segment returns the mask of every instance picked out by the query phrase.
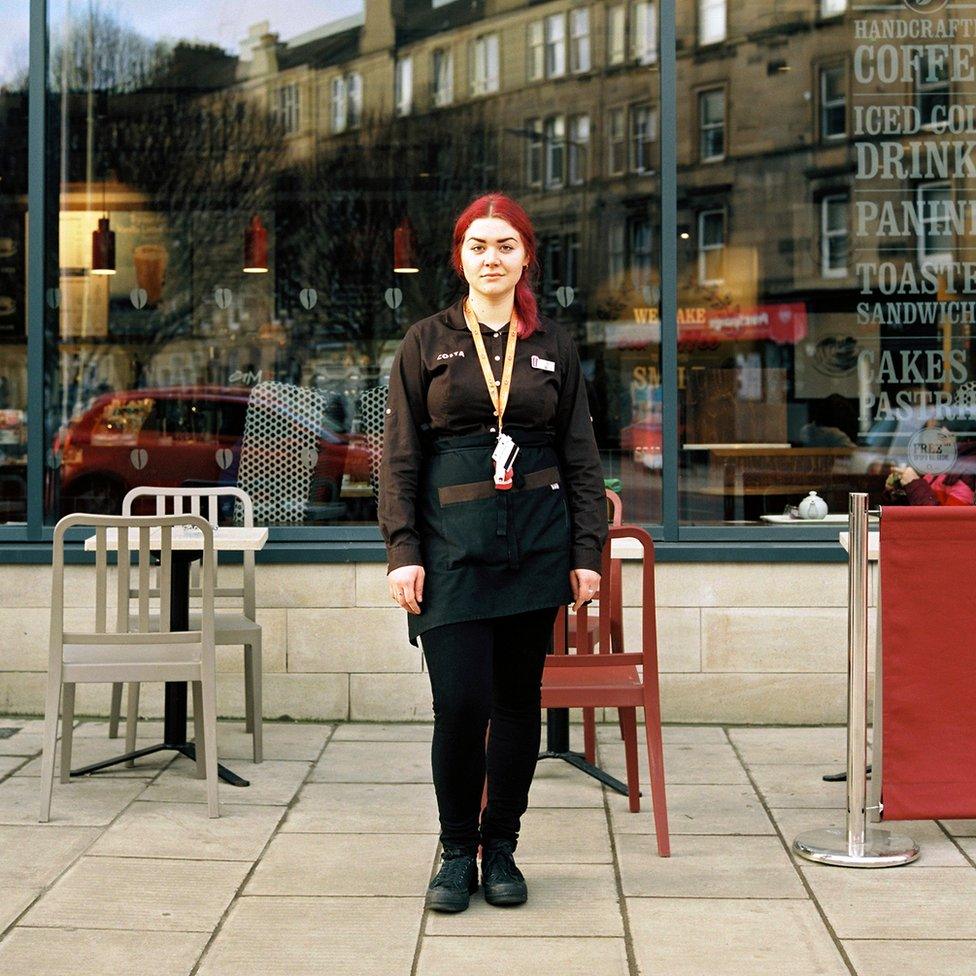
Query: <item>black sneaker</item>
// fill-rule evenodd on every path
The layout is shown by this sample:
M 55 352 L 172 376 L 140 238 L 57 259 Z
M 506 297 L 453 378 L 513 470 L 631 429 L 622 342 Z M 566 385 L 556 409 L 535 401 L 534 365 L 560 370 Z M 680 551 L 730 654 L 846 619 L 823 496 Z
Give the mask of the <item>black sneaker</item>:
M 497 906 L 510 906 L 524 904 L 527 899 L 527 887 L 524 877 L 514 861 L 514 844 L 505 840 L 494 840 L 488 842 L 483 850 L 482 865 L 482 881 L 485 899 L 489 904 Z
M 470 895 L 478 889 L 478 876 L 476 855 L 459 848 L 445 847 L 442 853 L 442 861 L 440 869 L 429 885 L 426 896 L 426 906 L 435 911 L 454 913 L 463 911 L 469 907 Z

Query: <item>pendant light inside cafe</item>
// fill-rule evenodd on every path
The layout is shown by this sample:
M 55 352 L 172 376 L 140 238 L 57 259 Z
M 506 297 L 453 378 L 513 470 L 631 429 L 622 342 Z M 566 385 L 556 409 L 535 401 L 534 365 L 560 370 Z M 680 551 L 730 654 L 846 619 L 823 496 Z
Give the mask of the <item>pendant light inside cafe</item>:
M 114 275 L 116 271 L 115 242 L 115 233 L 111 228 L 106 204 L 105 179 L 102 179 L 103 216 L 99 218 L 97 228 L 92 234 L 92 261 L 91 274 L 96 275 Z
M 244 232 L 244 261 L 243 272 L 251 274 L 268 273 L 268 248 L 267 231 L 258 214 L 254 214 Z
M 413 228 L 409 219 L 406 215 L 394 231 L 394 273 L 406 274 L 419 272 L 416 256 L 416 246 Z

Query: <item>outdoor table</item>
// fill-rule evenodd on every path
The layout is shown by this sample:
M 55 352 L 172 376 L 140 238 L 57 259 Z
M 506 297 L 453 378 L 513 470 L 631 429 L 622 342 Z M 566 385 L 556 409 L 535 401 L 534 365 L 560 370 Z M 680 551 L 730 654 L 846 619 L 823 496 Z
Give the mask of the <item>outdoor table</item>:
M 570 749 L 569 718 L 569 708 L 548 708 L 547 713 L 547 732 L 546 749 L 539 754 L 539 759 L 557 758 L 562 760 L 605 784 L 626 797 L 628 793 L 627 785 L 586 760 L 585 756 Z M 611 558 L 630 559 L 642 559 L 644 551 L 639 542 L 634 539 L 611 540 Z M 563 608 L 564 647 L 569 648 L 569 615 L 568 608 Z
M 187 682 L 165 682 L 164 742 L 71 771 L 71 776 L 79 776 L 164 750 L 174 750 L 192 760 L 196 761 L 195 744 L 187 741 Z M 202 532 L 191 527 L 177 527 L 172 532 L 172 560 L 170 582 L 170 631 L 189 631 L 190 564 L 202 555 Z M 257 551 L 263 548 L 268 538 L 268 529 L 264 527 L 214 527 L 214 552 L 234 552 Z M 218 763 L 219 777 L 234 786 L 249 787 L 249 782 Z M 107 548 L 118 551 L 118 534 L 114 528 L 107 531 Z M 96 537 L 92 536 L 85 540 L 85 551 L 95 551 Z M 150 549 L 159 538 L 159 530 L 150 533 Z

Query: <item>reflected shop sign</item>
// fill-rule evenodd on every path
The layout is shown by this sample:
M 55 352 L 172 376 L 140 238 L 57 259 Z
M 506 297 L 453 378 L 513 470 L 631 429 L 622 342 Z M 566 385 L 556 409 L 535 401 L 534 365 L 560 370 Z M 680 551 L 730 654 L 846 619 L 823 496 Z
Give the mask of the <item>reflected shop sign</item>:
M 795 302 L 731 308 L 683 307 L 677 311 L 677 334 L 679 346 L 695 346 L 699 348 L 717 348 L 718 343 L 726 341 L 759 341 L 770 340 L 779 344 L 794 344 L 807 336 L 807 309 L 803 302 Z M 641 348 L 660 340 L 660 322 L 658 309 L 654 307 L 634 307 L 634 323 L 612 323 L 607 325 L 606 345 L 617 348 Z
M 959 246 L 976 238 L 976 200 L 966 192 L 976 178 L 976 105 L 969 94 L 976 89 L 976 5 L 938 0 L 902 0 L 902 5 L 864 6 L 853 17 L 852 114 L 856 167 L 852 199 L 854 269 L 860 297 L 855 310 L 859 330 L 876 330 L 881 348 L 861 351 L 858 363 L 862 424 L 896 420 L 914 426 L 909 460 L 919 471 L 937 473 L 951 464 L 956 454 L 954 435 L 931 426 L 973 416 L 973 385 L 969 375 L 969 338 L 976 320 L 976 261 L 964 259 L 975 250 Z

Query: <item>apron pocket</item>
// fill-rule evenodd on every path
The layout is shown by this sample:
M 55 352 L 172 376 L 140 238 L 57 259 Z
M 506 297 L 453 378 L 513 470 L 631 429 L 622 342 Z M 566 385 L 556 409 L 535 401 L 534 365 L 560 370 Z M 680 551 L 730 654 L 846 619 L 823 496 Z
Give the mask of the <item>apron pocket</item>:
M 499 492 L 489 485 L 493 495 L 470 500 L 454 502 L 443 506 L 441 510 L 445 536 L 448 543 L 447 568 L 476 565 L 501 565 L 509 563 L 509 532 L 510 506 L 504 496 L 509 492 Z
M 570 546 L 570 521 L 567 500 L 560 480 L 540 487 L 522 491 L 513 499 L 514 513 L 514 527 L 521 557 L 525 558 L 534 553 L 552 552 L 564 550 L 568 553 Z

